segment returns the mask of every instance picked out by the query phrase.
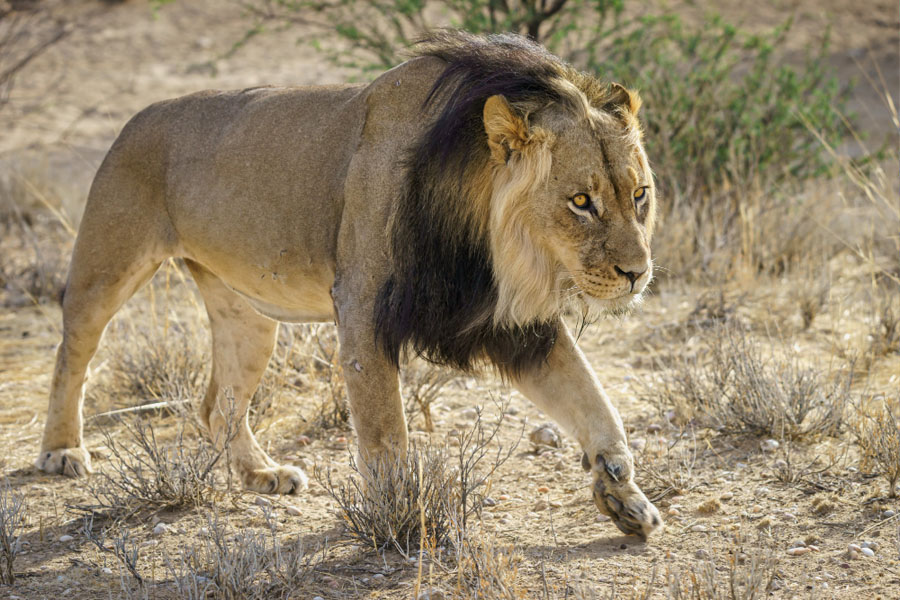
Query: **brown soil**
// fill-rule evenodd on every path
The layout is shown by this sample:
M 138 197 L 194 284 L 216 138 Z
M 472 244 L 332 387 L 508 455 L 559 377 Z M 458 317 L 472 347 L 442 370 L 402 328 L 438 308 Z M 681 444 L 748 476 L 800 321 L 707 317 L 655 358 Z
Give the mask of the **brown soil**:
M 576 443 L 566 438 L 562 448 L 536 455 L 525 439 L 492 481 L 491 497 L 509 497 L 486 509 L 478 534 L 521 553 L 516 580 L 524 598 L 566 598 L 577 588 L 606 598 L 615 583 L 618 598 L 645 588 L 655 565 L 658 582 L 669 573 L 686 575 L 707 552 L 726 578 L 736 535 L 749 555 L 771 549 L 778 561 L 778 580 L 771 598 L 900 598 L 900 522 L 883 516 L 886 510 L 900 511 L 900 501 L 883 499 L 885 482 L 861 473 L 852 436 L 802 441 L 763 452 L 761 438 L 698 430 L 678 447 L 686 450 L 670 469 L 657 450 L 683 433 L 642 394 L 664 363 L 695 348 L 707 332 L 687 326 L 701 314 L 715 316 L 703 289 L 673 284 L 662 286 L 636 316 L 597 323 L 579 341 L 624 418 L 633 445 L 646 447 L 638 477 L 667 519 L 667 528 L 647 543 L 623 536 L 594 509 Z M 259 35 L 234 56 L 221 58 L 246 29 L 247 21 L 237 4 L 179 0 L 153 14 L 143 2 L 70 2 L 55 9 L 76 24 L 71 34 L 30 66 L 17 82 L 9 102 L 0 112 L 0 181 L 18 173 L 61 197 L 65 215 L 75 224 L 93 172 L 115 135 L 134 112 L 154 101 L 203 89 L 336 82 L 350 75 L 330 66 L 311 48 L 295 44 L 296 30 Z M 30 467 L 39 445 L 60 320 L 60 309 L 52 303 L 32 305 L 2 297 L 0 314 L 0 472 L 14 490 L 28 497 L 27 551 L 16 560 L 17 582 L 0 593 L 9 598 L 90 598 L 129 597 L 120 586 L 120 566 L 110 554 L 101 553 L 82 536 L 80 518 L 66 507 L 91 502 L 90 481 L 47 476 Z M 749 27 L 771 27 L 795 13 L 794 42 L 798 56 L 832 24 L 832 65 L 841 80 L 861 79 L 852 101 L 863 131 L 875 135 L 893 128 L 881 94 L 899 89 L 897 4 L 880 0 L 863 5 L 840 0 L 749 3 L 729 0 L 677 6 L 689 18 L 699 18 L 711 8 Z M 865 343 L 870 323 L 866 268 L 846 253 L 834 258 L 831 299 L 809 329 L 803 329 L 791 281 L 736 281 L 724 291 L 726 306 L 757 340 L 785 338 L 806 363 L 844 370 L 849 349 Z M 343 541 L 333 502 L 318 482 L 312 481 L 309 492 L 293 498 L 271 498 L 282 535 L 302 537 L 310 548 L 325 546 L 320 567 L 296 598 L 413 598 L 418 568 L 391 552 L 381 556 Z M 351 431 L 316 430 L 308 446 L 298 443 L 327 390 L 309 380 L 301 389 L 278 392 L 257 428 L 259 440 L 277 460 L 335 469 L 339 477 L 347 476 Z M 500 443 L 507 447 L 547 418 L 488 375 L 479 379 L 460 377 L 447 386 L 435 408 L 436 433 L 414 433 L 441 443 L 452 430 L 472 425 L 467 408 L 483 404 L 487 422 L 498 417 L 493 399 L 509 397 L 509 408 L 501 423 Z M 164 564 L 186 546 L 199 542 L 207 519 L 202 509 L 154 512 L 127 523 L 141 546 L 141 564 L 152 597 L 175 597 Z M 180 303 L 177 311 L 199 323 L 188 343 L 204 344 L 206 333 L 189 286 L 167 284 L 159 274 L 151 288 L 138 294 L 117 319 L 123 323 L 142 323 L 168 293 Z M 868 366 L 863 391 L 896 395 L 900 381 L 900 353 L 889 353 Z M 264 522 L 254 494 L 233 493 L 216 508 L 237 527 L 263 530 Z M 85 433 L 98 469 L 109 463 L 102 429 L 121 435 L 120 425 L 89 419 Z M 778 481 L 773 464 L 786 459 L 817 472 L 790 484 Z M 85 412 L 88 416 L 135 402 L 89 391 Z M 93 388 L 107 380 L 116 345 L 105 343 L 94 362 Z M 683 476 L 684 490 L 669 493 L 648 474 L 648 468 Z M 425 568 L 424 583 L 454 590 L 454 575 Z M 848 559 L 847 544 L 875 541 L 875 557 Z M 796 558 L 786 552 L 797 539 L 819 548 Z M 164 437 L 177 429 L 175 416 L 154 419 Z M 173 525 L 169 533 L 152 535 L 155 518 Z M 15 260 L 14 251 L 0 239 L 1 260 Z M 650 597 L 667 597 L 661 584 Z M 299 507 L 300 516 L 290 516 L 287 506 Z

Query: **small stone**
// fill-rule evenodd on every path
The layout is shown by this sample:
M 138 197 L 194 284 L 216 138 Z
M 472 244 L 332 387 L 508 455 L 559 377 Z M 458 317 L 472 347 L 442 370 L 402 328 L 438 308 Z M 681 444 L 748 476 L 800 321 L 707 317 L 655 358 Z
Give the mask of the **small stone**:
M 658 433 L 662 430 L 662 426 L 658 424 L 650 424 L 647 428 L 647 432 L 650 434 L 654 434 Z
M 732 491 L 727 491 L 720 495 L 720 500 L 724 501 L 728 501 L 732 499 L 733 499 L 734 495 Z
M 861 552 L 864 556 L 869 557 L 873 557 L 875 556 L 875 552 L 871 548 L 867 548 L 865 547 L 861 549 Z
M 760 446 L 763 452 L 773 452 L 778 449 L 780 445 L 779 442 L 773 439 L 768 439 L 760 442 Z
M 704 525 L 698 524 L 691 526 L 690 530 L 694 532 L 704 532 L 708 531 L 708 528 Z
M 548 504 L 546 502 L 542 501 L 538 501 L 532 508 L 533 511 L 537 512 L 545 510 L 548 508 Z
M 445 600 L 446 597 L 442 591 L 438 589 L 429 589 L 419 594 L 417 600 Z
M 862 549 L 859 545 L 851 543 L 852 544 L 848 544 L 848 551 L 854 551 L 858 552 Z
M 316 596 L 311 600 L 324 600 L 324 598 L 320 596 Z
M 297 443 L 301 445 L 302 446 L 306 446 L 310 444 L 312 440 L 309 436 L 304 435 L 300 435 L 297 439 Z
M 259 496 L 254 500 L 254 504 L 261 507 L 268 508 L 272 506 L 271 501 L 263 497 Z
M 486 520 L 491 520 L 495 518 L 495 515 L 492 513 L 487 511 L 483 511 L 482 514 L 482 518 Z
M 301 510 L 297 507 L 293 505 L 287 505 L 285 509 L 285 511 L 288 515 L 295 516 L 301 516 Z
M 550 490 L 549 487 L 545 486 L 541 486 L 537 488 L 537 491 L 540 493 L 549 493 Z
M 874 541 L 865 541 L 861 544 L 861 548 L 870 548 L 873 550 L 877 551 L 878 547 L 878 543 Z
M 890 518 L 896 515 L 896 511 L 889 509 L 884 511 L 883 511 L 881 515 L 884 518 Z
M 163 534 L 167 532 L 169 528 L 164 522 L 160 522 L 153 528 L 152 533 L 155 535 L 159 535 Z
M 609 516 L 602 514 L 598 514 L 596 518 L 596 521 L 602 523 L 607 522 L 612 520 Z
M 637 451 L 642 451 L 646 446 L 646 440 L 643 438 L 633 438 L 629 443 L 631 448 Z
M 806 554 L 812 551 L 807 547 L 794 547 L 787 551 L 788 555 L 795 556 L 801 556 Z
M 460 414 L 461 417 L 466 420 L 473 421 L 477 419 L 479 414 L 477 409 L 473 408 L 467 408 L 462 410 Z
M 809 545 L 807 546 L 811 551 L 816 552 L 817 552 L 820 550 L 818 546 L 814 545 Z
M 775 461 L 774 461 L 773 465 L 775 469 L 782 470 L 786 470 L 788 466 L 786 461 L 782 460 L 783 459 L 779 459 Z
M 486 497 L 482 499 L 482 504 L 483 506 L 492 507 L 497 505 L 497 501 L 490 497 Z
M 74 540 L 74 537 L 66 534 L 59 537 L 58 541 L 64 543 L 70 542 Z
M 548 448 L 559 448 L 562 446 L 561 441 L 561 437 L 557 428 L 554 424 L 546 423 L 533 430 L 529 435 L 529 439 L 537 451 Z
M 680 515 L 680 511 L 676 508 L 672 507 L 667 512 L 668 516 L 678 516 Z
M 700 559 L 706 559 L 710 558 L 710 554 L 707 550 L 703 549 L 699 549 L 695 552 L 695 556 Z
M 380 573 L 377 573 L 372 576 L 373 581 L 374 580 L 377 581 L 381 581 L 385 579 L 385 577 L 384 575 Z
M 506 494 L 502 494 L 497 496 L 497 500 L 500 501 L 504 502 L 510 500 L 510 496 Z
M 794 541 L 791 545 L 790 548 L 794 548 L 807 547 L 807 544 L 802 540 L 796 540 L 798 541 Z
M 105 575 L 112 575 L 113 573 L 112 569 L 111 569 L 108 567 L 105 567 L 101 568 L 101 573 L 103 573 Z

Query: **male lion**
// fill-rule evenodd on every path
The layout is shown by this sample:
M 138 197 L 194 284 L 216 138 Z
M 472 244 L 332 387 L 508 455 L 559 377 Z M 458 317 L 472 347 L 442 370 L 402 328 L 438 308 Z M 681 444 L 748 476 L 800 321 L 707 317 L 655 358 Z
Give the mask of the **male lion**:
M 205 301 L 213 337 L 212 379 L 199 413 L 214 440 L 221 439 L 228 417 L 241 420 L 232 443 L 233 466 L 248 490 L 292 494 L 307 484 L 301 469 L 277 464 L 258 446 L 246 418 L 248 404 L 273 349 L 278 321 L 336 321 L 359 455 L 366 462 L 406 448 L 407 432 L 398 383 L 398 362 L 407 347 L 435 362 L 466 370 L 488 363 L 578 439 L 584 451 L 583 465 L 593 471 L 595 504 L 624 532 L 644 537 L 661 524 L 660 515 L 633 481 L 633 462 L 621 420 L 559 315 L 567 299 L 577 296 L 590 311 L 621 311 L 639 299 L 651 278 L 650 239 L 654 221 L 655 190 L 637 119 L 639 97 L 616 84 L 606 85 L 575 70 L 526 38 L 510 35 L 481 37 L 445 30 L 419 43 L 416 57 L 367 84 L 204 92 L 150 106 L 129 122 L 111 148 L 93 182 L 75 246 L 63 304 L 63 339 L 59 347 L 38 468 L 77 477 L 92 471 L 82 435 L 82 388 L 85 370 L 112 315 L 171 256 L 184 258 Z M 225 388 L 231 388 L 236 406 L 230 413 L 221 404 Z

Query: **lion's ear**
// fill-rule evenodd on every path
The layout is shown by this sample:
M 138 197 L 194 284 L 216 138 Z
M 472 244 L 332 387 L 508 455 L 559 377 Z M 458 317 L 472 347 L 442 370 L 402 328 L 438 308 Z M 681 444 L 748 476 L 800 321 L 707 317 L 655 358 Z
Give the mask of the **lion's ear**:
M 504 165 L 509 159 L 512 150 L 521 150 L 528 141 L 529 137 L 527 124 L 523 118 L 518 115 L 503 95 L 493 95 L 486 100 L 483 111 L 484 128 L 487 134 L 492 159 Z
M 642 102 L 637 92 L 629 90 L 623 86 L 617 83 L 611 83 L 604 108 L 609 111 L 625 109 L 633 115 L 637 117 Z

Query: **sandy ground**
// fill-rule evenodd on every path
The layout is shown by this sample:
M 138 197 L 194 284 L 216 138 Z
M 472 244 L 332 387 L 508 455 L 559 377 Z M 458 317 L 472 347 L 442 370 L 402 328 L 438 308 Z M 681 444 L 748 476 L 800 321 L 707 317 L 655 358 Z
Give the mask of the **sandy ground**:
M 485 510 L 479 533 L 522 554 L 516 578 L 524 598 L 569 598 L 576 587 L 606 598 L 615 582 L 618 598 L 644 588 L 655 565 L 659 579 L 689 569 L 708 553 L 724 578 L 738 537 L 748 555 L 771 551 L 778 561 L 778 580 L 771 598 L 900 598 L 900 527 L 885 511 L 900 511 L 900 502 L 882 499 L 884 483 L 860 473 L 851 437 L 791 444 L 795 464 L 814 464 L 816 472 L 787 485 L 775 478 L 773 464 L 790 456 L 785 445 L 769 453 L 760 448 L 761 438 L 699 431 L 678 446 L 671 465 L 657 451 L 683 433 L 641 395 L 662 361 L 695 348 L 705 334 L 685 326 L 703 309 L 704 291 L 673 284 L 661 287 L 637 316 L 595 324 L 580 341 L 625 420 L 633 444 L 647 467 L 682 475 L 683 491 L 669 494 L 642 469 L 638 477 L 667 518 L 667 529 L 646 544 L 624 536 L 596 515 L 576 443 L 564 437 L 562 448 L 536 455 L 524 439 L 493 479 L 490 495 L 499 501 Z M 347 78 L 308 47 L 296 44 L 297 31 L 275 32 L 256 38 L 233 57 L 221 58 L 246 29 L 247 21 L 236 4 L 206 0 L 166 5 L 154 15 L 144 3 L 71 2 L 57 9 L 76 24 L 70 35 L 31 66 L 0 113 L 0 180 L 20 175 L 44 183 L 62 198 L 65 215 L 75 224 L 93 172 L 118 130 L 133 113 L 151 102 L 201 89 L 336 82 Z M 0 587 L 0 598 L 121 598 L 120 565 L 111 555 L 100 552 L 80 534 L 81 518 L 68 507 L 91 502 L 90 481 L 45 476 L 30 467 L 39 443 L 60 319 L 57 305 L 14 303 L 0 311 L 0 471 L 10 486 L 28 497 L 27 551 L 15 562 L 19 578 L 12 587 Z M 898 92 L 898 25 L 895 4 L 879 0 L 861 6 L 840 1 L 747 3 L 728 0 L 715 8 L 751 28 L 772 26 L 795 13 L 794 43 L 798 54 L 831 23 L 834 49 L 829 63 L 841 77 L 862 80 L 852 101 L 863 130 L 875 135 L 892 127 L 877 90 L 866 82 L 883 76 L 888 90 Z M 289 499 L 271 498 L 281 535 L 301 537 L 310 548 L 326 546 L 320 567 L 296 598 L 411 598 L 417 575 L 416 567 L 393 553 L 380 556 L 342 540 L 332 498 L 314 480 L 308 493 Z M 867 306 L 859 285 L 865 270 L 845 254 L 835 259 L 834 302 L 804 331 L 789 285 L 766 285 L 728 292 L 728 304 L 758 340 L 773 326 L 808 363 L 830 368 L 842 349 L 866 334 Z M 326 389 L 311 373 L 305 386 L 276 393 L 258 428 L 260 441 L 276 459 L 346 473 L 353 432 L 341 429 L 306 432 Z M 446 387 L 435 409 L 436 433 L 413 433 L 440 442 L 456 430 L 471 426 L 471 406 L 484 406 L 488 423 L 499 418 L 493 399 L 510 399 L 500 426 L 500 443 L 508 447 L 547 418 L 490 375 L 483 379 L 457 378 Z M 199 542 L 207 519 L 203 510 L 149 511 L 127 523 L 141 547 L 141 565 L 151 597 L 174 597 L 165 563 L 187 545 Z M 197 317 L 190 343 L 202 343 L 205 333 L 190 285 L 170 284 L 159 274 L 152 286 L 133 299 L 116 323 L 144 323 L 160 298 L 172 296 L 184 318 Z M 113 325 L 95 361 L 85 413 L 89 416 L 135 402 L 103 393 L 111 365 L 128 337 Z M 264 520 L 255 495 L 237 493 L 218 503 L 218 510 L 239 527 L 263 530 Z M 875 393 L 895 394 L 900 382 L 900 357 L 895 351 L 872 365 L 866 385 Z M 120 425 L 90 419 L 85 433 L 99 469 L 110 462 L 103 429 L 122 437 Z M 873 558 L 848 559 L 847 544 L 868 541 L 878 548 Z M 786 550 L 798 539 L 819 549 L 793 558 Z M 156 419 L 162 435 L 171 435 L 179 420 L 170 416 Z M 432 584 L 450 591 L 452 578 L 434 568 Z M 680 6 L 688 18 L 699 18 L 712 4 Z M 157 519 L 172 525 L 165 535 L 152 534 Z M 700 512 L 698 506 L 719 498 L 715 511 Z M 823 496 L 832 508 L 819 510 Z M 652 597 L 666 597 L 658 587 Z

